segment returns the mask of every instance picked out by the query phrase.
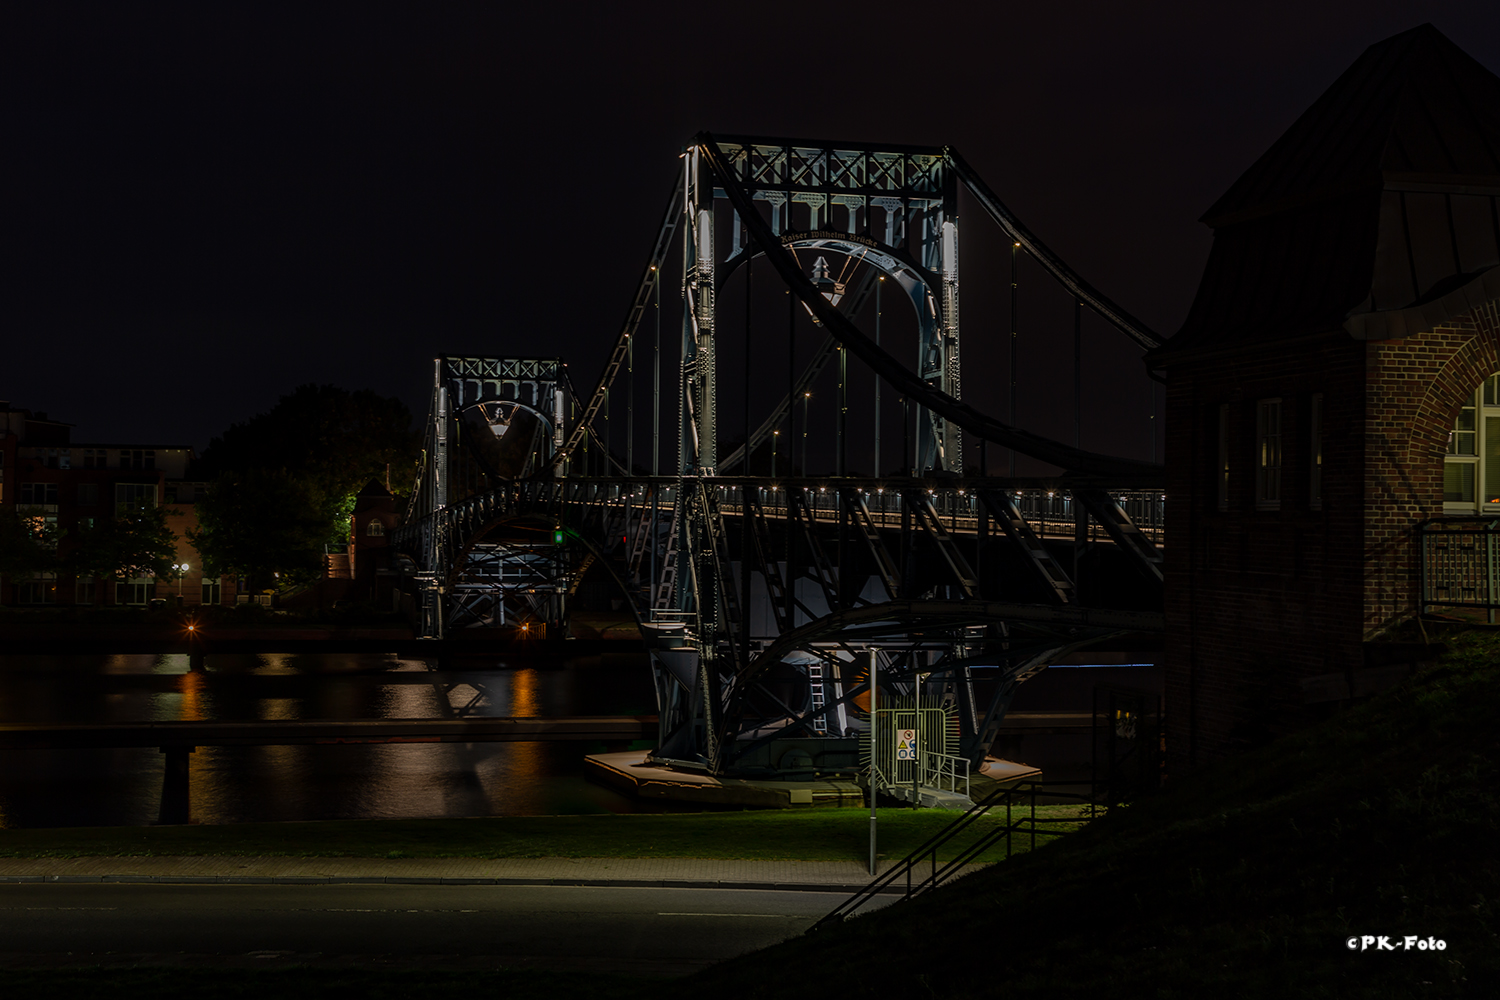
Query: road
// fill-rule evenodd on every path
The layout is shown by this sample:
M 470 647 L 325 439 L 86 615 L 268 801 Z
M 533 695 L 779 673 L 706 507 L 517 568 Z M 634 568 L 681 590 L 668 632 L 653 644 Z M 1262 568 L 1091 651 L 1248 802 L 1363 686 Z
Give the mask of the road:
M 346 964 L 556 965 L 579 969 L 673 976 L 799 935 L 843 898 L 828 892 L 617 887 L 401 885 L 201 885 L 107 884 L 0 884 L 0 965 L 127 963 L 276 965 L 298 962 Z

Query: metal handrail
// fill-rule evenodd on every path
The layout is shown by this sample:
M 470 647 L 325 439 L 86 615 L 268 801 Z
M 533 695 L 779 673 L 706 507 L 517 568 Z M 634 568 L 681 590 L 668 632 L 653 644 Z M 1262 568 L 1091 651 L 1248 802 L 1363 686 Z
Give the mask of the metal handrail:
M 1487 611 L 1489 623 L 1495 624 L 1496 612 L 1500 607 L 1500 572 L 1496 572 L 1500 564 L 1500 516 L 1490 515 L 1450 515 L 1430 518 L 1418 523 L 1415 530 L 1420 568 L 1418 614 L 1425 614 L 1430 607 L 1470 608 Z M 1435 545 L 1434 541 L 1473 538 L 1471 546 Z M 1474 594 L 1470 599 L 1461 595 L 1466 591 Z M 1481 590 L 1485 599 L 1479 600 Z M 1454 590 L 1459 596 L 1453 599 Z
M 1046 782 L 1019 782 L 1015 784 L 997 787 L 952 823 L 929 839 L 814 924 L 809 931 L 841 922 L 902 877 L 906 878 L 907 885 L 903 900 L 907 900 L 940 884 L 1003 837 L 1007 840 L 1008 858 L 1011 834 L 1018 830 L 1029 830 L 1032 836 L 1030 847 L 1034 848 L 1037 822 L 1035 812 L 1037 791 Z M 937 863 L 937 851 L 1003 800 L 1007 809 L 1006 824 L 985 834 L 940 867 Z M 1023 788 L 1029 796 L 1029 817 L 1012 821 L 1011 806 Z M 913 884 L 912 876 L 917 865 L 930 859 L 931 869 L 927 876 Z M 1053 791 L 1048 795 L 1092 802 L 1089 796 Z
M 970 784 L 970 761 L 965 757 L 941 753 L 934 751 L 923 751 L 921 777 L 920 783 L 922 787 L 934 787 L 968 795 Z

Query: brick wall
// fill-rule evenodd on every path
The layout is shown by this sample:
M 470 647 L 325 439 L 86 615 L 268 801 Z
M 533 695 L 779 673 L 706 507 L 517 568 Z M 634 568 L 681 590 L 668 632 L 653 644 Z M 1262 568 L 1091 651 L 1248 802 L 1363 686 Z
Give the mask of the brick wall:
M 1179 362 L 1170 369 L 1167 395 L 1166 686 L 1169 767 L 1182 769 L 1264 741 L 1305 724 L 1326 708 L 1305 706 L 1300 681 L 1307 677 L 1362 668 L 1363 642 L 1414 613 L 1419 580 L 1412 540 L 1415 524 L 1442 511 L 1443 455 L 1458 409 L 1484 378 L 1500 369 L 1500 313 L 1494 303 L 1472 315 L 1400 341 L 1356 342 L 1341 331 L 1295 344 Z M 1280 509 L 1259 510 L 1255 499 L 1256 402 L 1282 398 L 1283 480 Z M 1310 503 L 1311 396 L 1323 394 L 1323 486 L 1321 510 Z M 1228 510 L 1217 509 L 1218 412 L 1228 403 L 1231 470 Z
M 1300 678 L 1350 668 L 1359 654 L 1361 538 L 1364 471 L 1364 347 L 1345 336 L 1329 336 L 1289 349 L 1284 346 L 1178 365 L 1170 369 L 1167 399 L 1168 496 L 1166 554 L 1167 673 L 1166 684 L 1169 763 L 1175 770 L 1257 744 L 1305 721 Z M 1278 509 L 1256 508 L 1256 405 L 1264 398 L 1282 399 L 1282 498 Z M 1321 508 L 1311 502 L 1312 396 L 1323 395 L 1323 486 Z M 1227 510 L 1218 509 L 1218 425 L 1220 404 L 1228 404 L 1230 474 Z
M 1415 613 L 1419 582 L 1413 539 L 1414 526 L 1425 518 L 1442 514 L 1442 472 L 1448 437 L 1462 404 L 1488 376 L 1500 370 L 1495 302 L 1468 316 L 1402 340 L 1370 342 L 1366 346 L 1366 429 L 1368 509 L 1365 526 L 1363 636 L 1369 638 Z

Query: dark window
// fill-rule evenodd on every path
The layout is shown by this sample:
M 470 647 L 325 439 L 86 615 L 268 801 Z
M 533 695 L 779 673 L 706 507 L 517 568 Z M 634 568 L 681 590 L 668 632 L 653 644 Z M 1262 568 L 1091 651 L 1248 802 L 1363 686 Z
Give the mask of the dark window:
M 142 484 L 118 483 L 115 487 L 115 502 L 117 510 L 137 509 L 143 507 L 155 507 L 157 490 L 156 484 Z
M 18 502 L 23 505 L 29 505 L 58 504 L 58 489 L 56 483 L 21 483 Z
M 1230 456 L 1229 449 L 1229 425 L 1230 405 L 1221 404 L 1218 411 L 1217 441 L 1218 451 L 1216 471 L 1217 505 L 1219 510 L 1227 510 L 1229 505 Z
M 1309 501 L 1311 509 L 1322 509 L 1323 435 L 1323 395 L 1318 393 L 1311 396 L 1310 423 L 1310 476 Z
M 57 582 L 54 574 L 39 574 L 20 583 L 18 597 L 20 604 L 50 604 L 56 601 Z

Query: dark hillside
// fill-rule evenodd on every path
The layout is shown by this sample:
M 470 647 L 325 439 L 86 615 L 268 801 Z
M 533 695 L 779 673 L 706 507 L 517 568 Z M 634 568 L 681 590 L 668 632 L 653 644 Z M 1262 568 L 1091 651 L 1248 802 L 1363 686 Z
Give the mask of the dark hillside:
M 905 904 L 718 966 L 671 985 L 669 995 L 731 997 L 813 996 L 915 998 L 1008 997 L 1412 997 L 1495 996 L 1500 989 L 1500 800 L 1500 634 L 1468 630 L 1441 637 L 1453 650 L 1440 663 L 1391 692 L 1306 732 L 1192 775 L 1164 794 L 1120 810 L 1073 836 Z M 1345 941 L 1360 935 L 1387 935 L 1399 949 L 1405 934 L 1446 940 L 1446 950 L 1350 951 Z

